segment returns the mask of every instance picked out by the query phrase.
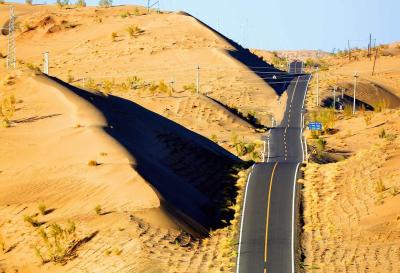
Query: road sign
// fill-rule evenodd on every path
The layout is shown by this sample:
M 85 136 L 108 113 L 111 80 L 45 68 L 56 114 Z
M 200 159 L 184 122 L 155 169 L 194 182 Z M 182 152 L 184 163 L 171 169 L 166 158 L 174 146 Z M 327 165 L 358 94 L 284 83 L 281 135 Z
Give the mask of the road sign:
M 315 131 L 319 131 L 322 130 L 322 124 L 319 122 L 309 122 L 308 126 L 309 130 Z

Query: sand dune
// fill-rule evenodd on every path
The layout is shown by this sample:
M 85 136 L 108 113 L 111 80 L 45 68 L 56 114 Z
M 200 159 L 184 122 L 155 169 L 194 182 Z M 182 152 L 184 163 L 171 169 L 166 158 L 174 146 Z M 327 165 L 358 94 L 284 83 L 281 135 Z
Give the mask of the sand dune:
M 124 81 L 129 77 L 136 76 L 149 82 L 163 80 L 167 82 L 173 79 L 177 90 L 196 81 L 196 66 L 200 65 L 200 75 L 201 91 L 227 105 L 234 106 L 245 112 L 256 110 L 261 120 L 268 125 L 272 114 L 278 121 L 282 117 L 284 104 L 277 104 L 277 93 L 281 95 L 282 87 L 278 84 L 267 85 L 271 79 L 264 79 L 266 74 L 257 74 L 258 72 L 277 71 L 271 66 L 234 42 L 223 36 L 188 14 L 178 13 L 170 13 L 143 15 L 130 15 L 124 18 L 120 16 L 125 13 L 133 13 L 137 7 L 140 13 L 146 12 L 142 7 L 124 6 L 102 9 L 91 7 L 68 10 L 48 6 L 26 10 L 25 5 L 16 5 L 17 19 L 17 29 L 18 57 L 26 63 L 31 63 L 38 66 L 42 65 L 42 53 L 45 47 L 50 53 L 50 74 L 65 80 L 71 75 L 78 84 L 82 78 L 92 79 L 100 83 L 105 80 Z M 142 31 L 131 38 L 128 32 L 128 27 L 137 27 Z M 6 6 L 0 6 L 0 12 L 7 14 Z M 100 57 L 103 64 L 96 65 Z M 113 32 L 117 37 L 113 40 L 111 36 Z M 6 40 L 3 35 L 0 40 Z M 1 49 L 4 53 L 6 48 Z
M 254 121 L 268 126 L 273 115 L 279 122 L 285 107 L 284 86 L 264 72 L 279 73 L 274 67 L 188 14 L 167 12 L 147 14 L 146 8 L 135 6 L 68 8 L 45 5 L 32 6 L 15 4 L 16 16 L 17 70 L 9 72 L 1 65 L 1 98 L 15 101 L 15 112 L 8 127 L 0 130 L 0 191 L 0 271 L 38 272 L 228 272 L 233 268 L 235 218 L 237 186 L 243 184 L 245 172 L 233 173 L 231 168 L 242 161 L 230 152 L 237 152 L 232 139 L 253 144 L 261 138 Z M 35 245 L 45 252 L 39 226 L 49 231 L 53 224 L 67 225 L 69 219 L 77 224 L 76 239 L 81 239 L 74 257 L 65 264 L 41 263 L 35 252 Z M 45 50 L 50 54 L 50 78 L 39 73 L 43 63 L 42 54 Z M 7 24 L 8 7 L 0 4 L 0 25 Z M 196 96 L 194 89 L 198 64 L 200 68 L 200 94 Z M 5 56 L 7 35 L 0 35 L 0 52 Z M 150 92 L 151 86 L 164 86 L 163 91 Z M 49 208 L 49 213 L 39 213 L 39 204 Z M 36 218 L 39 224 L 30 224 L 26 217 Z

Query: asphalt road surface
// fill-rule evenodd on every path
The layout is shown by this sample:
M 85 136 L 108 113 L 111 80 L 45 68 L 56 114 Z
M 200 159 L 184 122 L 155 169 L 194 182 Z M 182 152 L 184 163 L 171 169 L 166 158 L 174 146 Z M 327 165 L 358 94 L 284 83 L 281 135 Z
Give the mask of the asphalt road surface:
M 265 162 L 254 165 L 247 182 L 241 224 L 236 273 L 295 273 L 295 252 L 297 241 L 295 230 L 295 223 L 297 195 L 297 187 L 296 183 L 299 166 L 304 160 L 305 154 L 305 146 L 302 135 L 304 98 L 311 75 L 301 74 L 303 65 L 297 62 L 290 64 L 289 71 L 296 75 L 287 89 L 288 97 L 287 105 L 283 121 L 275 128 L 271 128 L 268 140 L 268 151 L 266 155 Z

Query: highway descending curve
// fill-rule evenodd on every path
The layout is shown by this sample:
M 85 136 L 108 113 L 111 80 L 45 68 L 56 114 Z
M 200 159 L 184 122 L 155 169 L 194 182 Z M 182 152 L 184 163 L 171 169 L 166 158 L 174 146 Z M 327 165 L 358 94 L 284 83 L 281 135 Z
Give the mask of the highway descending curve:
M 293 79 L 286 90 L 288 97 L 286 109 L 284 117 L 278 127 L 271 129 L 267 138 L 268 148 L 264 163 L 259 163 L 254 165 L 248 179 L 246 187 L 241 221 L 236 273 L 292 273 L 296 271 L 295 260 L 297 245 L 296 230 L 297 178 L 299 166 L 305 159 L 305 144 L 303 140 L 303 109 L 305 96 L 311 75 L 301 74 L 303 66 L 302 62 L 292 62 L 289 67 L 289 73 L 293 75 Z

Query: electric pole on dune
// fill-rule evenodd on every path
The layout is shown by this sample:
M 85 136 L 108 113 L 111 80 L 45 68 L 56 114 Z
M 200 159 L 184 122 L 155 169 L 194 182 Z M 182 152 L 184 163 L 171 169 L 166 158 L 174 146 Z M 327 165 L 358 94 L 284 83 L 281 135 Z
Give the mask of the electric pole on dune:
M 7 69 L 14 68 L 16 67 L 16 50 L 15 46 L 14 27 L 14 22 L 15 18 L 14 13 L 14 7 L 10 5 L 10 12 L 9 10 L 10 17 L 9 21 L 8 34 L 8 41 L 7 56 L 7 60 L 6 65 Z
M 152 2 L 151 0 L 147 0 L 147 9 L 149 14 L 152 7 L 153 8 L 156 4 L 157 6 L 157 12 L 160 12 L 160 0 L 153 3 Z
M 197 65 L 196 78 L 196 92 L 198 96 L 200 92 L 200 67 L 201 66 Z
M 49 73 L 49 51 L 48 53 L 47 51 L 43 53 L 43 73 L 48 75 Z
M 350 40 L 348 40 L 348 53 L 349 61 L 351 61 L 351 51 L 350 44 Z

